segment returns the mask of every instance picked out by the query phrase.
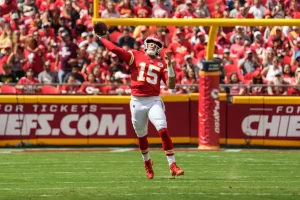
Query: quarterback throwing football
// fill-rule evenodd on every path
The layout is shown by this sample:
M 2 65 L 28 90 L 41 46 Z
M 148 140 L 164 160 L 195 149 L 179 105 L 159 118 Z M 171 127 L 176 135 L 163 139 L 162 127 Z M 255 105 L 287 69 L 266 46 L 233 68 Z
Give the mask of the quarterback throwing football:
M 160 96 L 160 83 L 162 79 L 170 89 L 175 89 L 175 75 L 171 63 L 171 55 L 168 53 L 165 54 L 165 63 L 160 59 L 158 57 L 163 47 L 163 44 L 159 37 L 155 35 L 149 36 L 145 41 L 145 53 L 136 50 L 128 51 L 118 47 L 108 40 L 103 36 L 96 34 L 107 49 L 118 56 L 123 61 L 130 66 L 131 76 L 131 96 L 130 107 L 133 126 L 138 138 L 140 148 L 144 162 L 147 178 L 150 179 L 154 178 L 153 163 L 150 157 L 148 147 L 147 133 L 148 129 L 148 119 L 154 125 L 160 136 L 162 141 L 162 146 L 166 154 L 170 169 L 171 176 L 176 176 L 183 175 L 184 171 L 177 166 L 174 155 L 173 144 L 168 132 L 164 104 Z

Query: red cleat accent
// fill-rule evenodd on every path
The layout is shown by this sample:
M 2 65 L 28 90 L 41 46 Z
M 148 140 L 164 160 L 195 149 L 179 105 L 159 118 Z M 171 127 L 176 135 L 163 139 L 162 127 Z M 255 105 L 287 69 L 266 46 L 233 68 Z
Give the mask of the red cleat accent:
M 144 161 L 145 171 L 146 169 L 146 175 L 148 179 L 153 179 L 154 176 L 154 172 L 152 166 L 153 166 L 153 162 L 150 158 L 148 161 Z
M 173 176 L 177 175 L 176 176 L 184 175 L 184 170 L 180 169 L 176 164 L 177 163 L 172 163 L 170 166 L 170 174 Z

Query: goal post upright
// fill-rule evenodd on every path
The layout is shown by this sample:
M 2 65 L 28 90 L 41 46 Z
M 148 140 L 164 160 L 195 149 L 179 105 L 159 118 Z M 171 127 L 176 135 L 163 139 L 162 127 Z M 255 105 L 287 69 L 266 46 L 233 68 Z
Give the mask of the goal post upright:
M 141 25 L 150 26 L 205 26 L 210 27 L 207 50 L 206 51 L 206 60 L 202 63 L 204 67 L 200 70 L 199 77 L 199 113 L 198 124 L 199 122 L 198 139 L 199 149 L 211 150 L 220 149 L 219 140 L 220 126 L 218 125 L 220 118 L 218 118 L 219 110 L 219 98 L 218 94 L 219 84 L 219 69 L 218 71 L 219 64 L 215 63 L 213 60 L 215 45 L 218 29 L 220 27 L 249 26 L 300 26 L 300 19 L 211 19 L 207 18 L 203 19 L 196 18 L 192 19 L 153 18 L 104 18 L 106 19 L 99 18 L 99 13 L 98 9 L 99 0 L 94 0 L 94 12 L 93 23 L 100 21 L 112 26 L 137 26 Z

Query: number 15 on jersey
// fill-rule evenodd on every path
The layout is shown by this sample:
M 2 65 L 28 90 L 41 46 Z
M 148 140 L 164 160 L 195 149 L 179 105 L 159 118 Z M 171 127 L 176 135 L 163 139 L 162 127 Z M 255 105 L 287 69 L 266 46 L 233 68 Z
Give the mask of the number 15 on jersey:
M 158 81 L 158 73 L 160 73 L 161 69 L 160 67 L 150 64 L 149 65 L 147 69 L 146 64 L 147 63 L 143 62 L 139 64 L 139 74 L 137 78 L 138 81 L 142 81 L 142 82 L 146 81 L 151 84 L 156 85 Z

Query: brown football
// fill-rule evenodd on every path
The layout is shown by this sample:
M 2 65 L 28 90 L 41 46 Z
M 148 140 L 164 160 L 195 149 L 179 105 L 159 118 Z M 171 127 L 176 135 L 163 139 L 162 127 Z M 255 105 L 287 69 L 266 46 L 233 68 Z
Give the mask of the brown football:
M 100 36 L 106 35 L 107 31 L 107 27 L 105 23 L 101 22 L 96 22 L 94 25 L 93 30 L 94 28 L 94 33 Z

